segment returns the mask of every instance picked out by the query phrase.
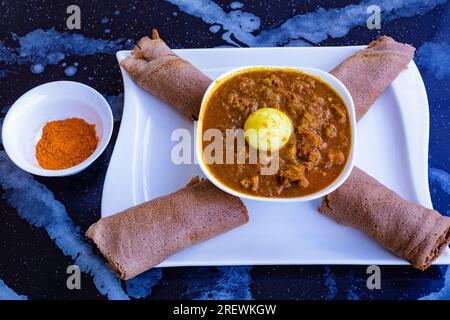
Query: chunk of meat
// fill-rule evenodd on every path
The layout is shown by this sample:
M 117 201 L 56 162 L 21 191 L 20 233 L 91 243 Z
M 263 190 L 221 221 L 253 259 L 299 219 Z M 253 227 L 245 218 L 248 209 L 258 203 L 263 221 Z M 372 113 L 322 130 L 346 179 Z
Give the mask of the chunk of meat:
M 302 139 L 306 139 L 308 143 L 312 145 L 314 147 L 319 147 L 321 144 L 321 137 L 315 132 L 314 131 L 302 126 L 298 127 L 298 129 Z
M 257 109 L 257 103 L 254 99 L 250 98 L 242 98 L 236 93 L 230 93 L 227 98 L 226 102 L 229 107 L 236 109 L 240 111 L 243 111 L 248 108 L 248 109 L 253 110 L 255 106 Z
M 327 155 L 328 156 L 328 160 L 325 164 L 325 168 L 328 169 L 334 166 L 335 165 L 340 165 L 344 164 L 345 160 L 345 156 L 344 155 L 341 151 L 331 150 L 330 150 Z
M 282 180 L 284 184 L 292 183 L 296 183 L 300 186 L 302 187 L 306 187 L 310 184 L 304 173 L 305 169 L 303 166 L 296 166 L 290 165 L 283 168 L 279 170 L 279 176 Z
M 319 126 L 320 124 L 320 120 L 311 113 L 309 111 L 305 111 L 302 116 L 300 123 L 301 126 L 304 127 L 308 128 L 313 129 Z
M 243 78 L 239 85 L 240 92 L 241 91 L 246 94 L 249 94 L 253 92 L 254 90 L 255 85 L 255 81 L 253 79 L 247 78 Z
M 275 92 L 273 89 L 269 88 L 265 88 L 262 93 L 269 107 L 275 108 L 279 109 L 279 105 L 282 100 L 281 95 Z
M 240 103 L 240 99 L 238 94 L 236 93 L 230 93 L 227 97 L 226 104 L 231 107 L 242 111 L 244 108 L 244 106 Z
M 336 115 L 338 117 L 338 121 L 343 124 L 344 123 L 346 122 L 346 116 L 345 112 L 342 108 L 335 104 L 332 104 L 330 107 Z
M 325 134 L 328 138 L 336 138 L 337 134 L 337 129 L 334 125 L 330 124 L 326 124 L 324 128 Z
M 306 164 L 309 170 L 310 169 L 314 167 L 317 166 L 321 159 L 321 155 L 318 149 L 316 148 L 314 148 L 308 155 L 307 160 L 308 160 Z
M 287 147 L 287 153 L 288 157 L 287 159 L 290 163 L 294 164 L 297 163 L 297 148 L 295 144 L 293 144 Z
M 270 75 L 270 76 L 263 79 L 262 82 L 264 85 L 272 87 L 280 87 L 283 85 L 283 81 L 277 76 L 273 74 Z
M 304 161 L 307 168 L 310 169 L 319 164 L 322 158 L 320 153 L 319 148 L 311 146 L 310 144 L 301 144 L 300 148 L 298 150 L 298 156 Z

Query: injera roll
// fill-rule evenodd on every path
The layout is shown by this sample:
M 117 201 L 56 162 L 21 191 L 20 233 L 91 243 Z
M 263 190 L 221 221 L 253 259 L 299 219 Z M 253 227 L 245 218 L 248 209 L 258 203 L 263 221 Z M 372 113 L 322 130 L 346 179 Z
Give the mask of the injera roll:
M 385 248 L 392 252 L 399 257 L 410 262 L 412 266 L 423 271 L 429 267 L 434 259 L 438 257 L 450 242 L 450 218 L 442 215 L 435 211 L 407 201 L 403 199 L 398 195 L 361 170 L 355 167 L 346 182 L 335 191 L 324 197 L 319 212 L 333 219 L 338 223 L 358 229 L 372 238 Z
M 122 61 L 121 65 L 128 73 L 137 84 L 158 98 L 167 103 L 192 120 L 197 120 L 203 96 L 212 80 L 187 61 L 179 57 L 167 46 L 163 40 L 158 37 L 152 39 L 145 37 L 140 40 L 130 56 Z
M 415 48 L 407 44 L 402 44 L 387 36 L 383 36 L 376 40 L 371 42 L 366 49 L 360 51 L 346 59 L 330 72 L 344 84 L 349 91 L 354 101 L 357 121 L 364 115 L 379 96 L 397 76 L 409 63 L 413 59 Z
M 183 249 L 216 236 L 248 222 L 249 217 L 246 208 L 240 199 L 225 193 L 208 181 L 204 181 L 188 186 L 176 192 L 144 203 L 119 213 L 102 219 L 90 226 L 85 235 L 94 241 L 100 251 L 108 261 L 111 267 L 121 279 L 126 280 L 134 277 L 158 264 L 168 257 Z

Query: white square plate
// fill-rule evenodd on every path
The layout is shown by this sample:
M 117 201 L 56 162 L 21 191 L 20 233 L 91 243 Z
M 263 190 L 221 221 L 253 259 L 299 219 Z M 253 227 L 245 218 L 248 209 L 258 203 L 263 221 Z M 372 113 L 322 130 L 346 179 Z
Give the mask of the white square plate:
M 220 236 L 187 249 L 165 260 L 160 266 L 252 265 L 307 264 L 405 264 L 405 262 L 391 254 L 359 231 L 340 225 L 316 212 L 319 201 L 303 203 L 271 203 L 244 201 L 250 213 L 250 223 Z M 193 124 L 185 119 L 170 107 L 149 94 L 135 84 L 122 69 L 125 89 L 125 105 L 119 134 L 105 180 L 102 202 L 102 216 L 108 216 L 145 201 L 177 190 L 185 186 L 192 176 L 200 174 L 199 165 L 174 165 L 171 160 L 171 149 L 179 142 L 171 138 L 174 130 L 178 128 L 188 128 L 193 134 Z M 431 208 L 427 174 L 429 122 L 428 103 L 423 81 L 415 64 L 411 62 L 407 70 L 403 71 L 376 102 L 369 112 L 358 124 L 357 165 L 405 198 Z M 213 79 L 233 67 L 253 65 L 278 65 L 300 67 L 314 67 L 329 71 L 340 62 L 363 47 L 299 47 L 292 48 L 183 49 L 174 51 L 195 65 Z M 450 251 L 448 247 L 436 264 L 450 264 Z M 131 52 L 122 50 L 116 54 L 120 62 Z

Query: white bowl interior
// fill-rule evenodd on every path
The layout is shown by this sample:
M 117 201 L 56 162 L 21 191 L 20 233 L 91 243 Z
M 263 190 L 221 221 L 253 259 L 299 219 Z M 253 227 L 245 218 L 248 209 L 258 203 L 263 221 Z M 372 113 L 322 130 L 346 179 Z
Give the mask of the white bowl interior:
M 14 103 L 5 118 L 2 130 L 3 144 L 8 155 L 19 167 L 33 174 L 49 176 L 59 176 L 72 174 L 81 171 L 96 159 L 106 147 L 112 134 L 113 122 L 112 112 L 109 105 L 102 95 L 90 87 L 77 82 L 65 81 L 56 81 L 39 86 L 27 92 Z M 35 148 L 42 135 L 42 130 L 47 122 L 75 117 L 83 119 L 90 124 L 96 124 L 96 133 L 99 138 L 99 144 L 93 154 L 83 162 L 73 167 L 61 170 L 48 170 L 40 167 L 36 158 Z
M 336 78 L 328 72 L 315 68 L 304 67 L 300 68 L 296 67 L 264 66 L 247 66 L 232 69 L 222 75 L 210 84 L 203 98 L 196 132 L 196 154 L 201 170 L 209 180 L 218 187 L 230 194 L 247 199 L 258 200 L 272 202 L 300 202 L 313 200 L 325 196 L 333 191 L 343 184 L 350 174 L 353 168 L 355 159 L 356 133 L 356 114 L 353 100 L 349 92 L 343 84 Z M 216 85 L 224 79 L 248 69 L 253 69 L 255 68 L 292 69 L 306 73 L 319 78 L 331 86 L 341 97 L 347 107 L 350 116 L 351 132 L 351 144 L 350 153 L 343 171 L 336 180 L 327 187 L 315 193 L 300 197 L 284 198 L 272 198 L 256 196 L 242 193 L 228 187 L 216 178 L 209 170 L 203 159 L 202 140 L 201 134 L 202 130 L 202 120 L 208 96 L 215 89 Z

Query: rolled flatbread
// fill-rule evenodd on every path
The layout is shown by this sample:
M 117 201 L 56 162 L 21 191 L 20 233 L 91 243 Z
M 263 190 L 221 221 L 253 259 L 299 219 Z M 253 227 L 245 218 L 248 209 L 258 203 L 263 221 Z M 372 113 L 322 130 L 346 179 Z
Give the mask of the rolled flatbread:
M 191 120 L 197 120 L 203 96 L 212 80 L 187 61 L 176 55 L 165 43 L 159 36 L 155 29 L 152 32 L 152 39 L 145 37 L 140 40 L 133 50 L 132 54 L 122 61 L 121 65 L 128 73 L 137 84 L 152 94 L 173 107 Z
M 368 110 L 379 96 L 408 64 L 413 59 L 415 48 L 407 44 L 402 44 L 387 36 L 383 36 L 376 40 L 371 42 L 364 50 L 360 51 L 346 59 L 330 72 L 344 84 L 349 91 L 354 101 L 357 121 L 368 111 Z
M 403 199 L 393 191 L 384 186 L 356 166 L 347 181 L 335 191 L 323 198 L 319 212 L 333 219 L 338 223 L 358 229 L 371 237 L 381 245 L 395 254 L 399 257 L 408 261 L 417 269 L 424 270 L 440 255 L 450 242 L 450 218 L 443 216 L 437 212 L 407 201 Z M 364 116 L 373 103 L 413 58 L 415 49 L 409 45 L 399 43 L 389 37 L 383 36 L 378 40 L 374 41 L 365 49 L 351 56 L 330 72 L 343 82 L 352 95 L 355 105 L 357 120 Z
M 87 237 L 93 240 L 100 251 L 108 261 L 112 269 L 121 279 L 126 280 L 134 277 L 158 264 L 168 257 L 183 249 L 221 234 L 248 222 L 249 218 L 247 210 L 241 200 L 224 192 L 208 181 L 202 181 L 188 186 L 176 192 L 144 203 L 126 210 L 122 212 L 102 219 L 90 226 L 86 233 Z
M 432 263 L 450 243 L 450 218 L 442 215 L 434 210 L 428 209 L 420 205 L 409 202 L 403 199 L 393 191 L 383 185 L 360 169 L 355 167 L 346 182 L 335 191 L 324 197 L 319 212 L 333 219 L 338 223 L 358 229 L 372 238 L 385 248 L 399 257 L 408 261 L 416 268 L 423 271 L 429 267 Z

